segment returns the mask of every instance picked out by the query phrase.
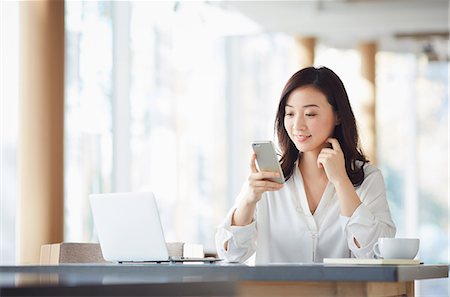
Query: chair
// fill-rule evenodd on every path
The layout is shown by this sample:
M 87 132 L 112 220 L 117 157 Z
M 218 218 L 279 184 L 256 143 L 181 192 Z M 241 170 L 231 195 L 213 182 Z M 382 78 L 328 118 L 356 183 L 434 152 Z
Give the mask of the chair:
M 64 243 L 47 244 L 41 246 L 40 259 L 40 265 L 52 265 L 66 263 L 108 263 L 103 257 L 101 249 L 99 243 L 78 243 L 62 242 Z
M 62 242 L 64 243 L 46 244 L 41 246 L 40 259 L 40 265 L 54 265 L 68 263 L 110 263 L 103 258 L 100 243 L 80 243 Z M 178 257 L 185 256 L 192 256 L 203 257 L 203 250 L 201 246 L 197 245 L 186 244 L 182 242 L 168 242 L 167 245 L 169 255 Z M 196 255 L 191 255 L 192 246 L 197 246 Z M 201 256 L 198 251 L 199 247 L 201 248 Z

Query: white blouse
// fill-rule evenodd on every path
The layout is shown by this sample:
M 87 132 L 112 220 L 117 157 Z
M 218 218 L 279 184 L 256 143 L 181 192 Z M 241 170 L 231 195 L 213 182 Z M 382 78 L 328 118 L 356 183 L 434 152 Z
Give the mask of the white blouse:
M 256 252 L 255 264 L 278 263 L 301 263 L 322 262 L 324 258 L 373 258 L 373 246 L 379 237 L 394 237 L 396 230 L 395 224 L 392 220 L 386 197 L 385 185 L 380 170 L 369 164 L 364 165 L 365 179 L 356 191 L 362 203 L 355 211 L 351 217 L 340 216 L 339 202 L 333 185 L 329 182 L 317 207 L 316 211 L 312 215 L 308 204 L 300 171 L 296 165 L 292 175 L 281 190 L 270 192 L 265 192 L 257 204 L 253 222 L 245 226 L 231 226 L 231 218 L 240 199 L 239 195 L 235 205 L 230 211 L 223 222 L 218 228 L 216 235 L 216 245 L 219 257 L 230 262 L 244 262 Z M 228 240 L 228 249 L 225 251 L 224 245 Z M 360 248 L 355 245 L 354 238 L 358 241 Z

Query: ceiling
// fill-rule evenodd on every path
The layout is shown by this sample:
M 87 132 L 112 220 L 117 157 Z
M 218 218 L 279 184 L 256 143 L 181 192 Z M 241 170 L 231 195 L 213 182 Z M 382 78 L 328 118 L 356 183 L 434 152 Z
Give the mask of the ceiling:
M 425 44 L 433 43 L 442 48 L 448 54 L 449 11 L 449 0 L 314 0 L 309 1 L 221 1 L 219 5 L 226 9 L 240 12 L 260 25 L 267 32 L 282 32 L 295 36 L 315 36 L 322 42 L 338 47 L 353 47 L 363 41 L 378 41 L 380 49 L 410 51 L 420 51 Z

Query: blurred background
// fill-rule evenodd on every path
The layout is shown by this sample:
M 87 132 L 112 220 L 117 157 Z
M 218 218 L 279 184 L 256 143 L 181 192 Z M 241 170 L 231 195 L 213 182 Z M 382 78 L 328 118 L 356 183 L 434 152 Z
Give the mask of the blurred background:
M 252 140 L 274 138 L 273 129 L 276 109 L 282 88 L 291 75 L 305 65 L 325 66 L 334 70 L 344 82 L 358 122 L 362 144 L 369 157 L 383 171 L 388 193 L 388 199 L 399 237 L 418 237 L 422 240 L 419 256 L 425 263 L 449 263 L 449 2 L 445 0 L 317 0 L 309 1 L 63 1 L 60 22 L 36 33 L 29 14 L 31 2 L 1 1 L 1 141 L 0 264 L 34 262 L 23 250 L 30 247 L 26 240 L 41 225 L 48 229 L 60 225 L 56 237 L 42 237 L 36 240 L 42 244 L 48 241 L 93 242 L 97 241 L 88 201 L 89 193 L 148 190 L 155 192 L 167 241 L 180 241 L 203 244 L 206 250 L 214 250 L 214 231 L 233 203 L 247 175 Z M 418 296 L 448 296 L 448 280 L 419 281 L 416 290 Z M 55 103 L 30 102 L 34 94 L 43 94 L 37 82 L 43 79 L 51 91 L 60 84 L 61 95 L 55 97 L 62 109 L 52 109 Z M 51 156 L 50 171 L 38 165 L 32 172 L 30 163 L 42 158 L 40 144 L 60 148 L 61 162 Z M 52 132 L 37 137 L 33 131 L 43 122 L 61 129 L 62 141 L 54 140 Z M 42 180 L 43 171 L 60 176 L 61 192 L 55 196 L 47 179 Z M 47 42 L 37 49 L 28 39 L 54 38 L 64 53 L 60 56 L 54 54 L 57 48 Z M 62 74 L 55 78 L 46 71 L 47 64 L 62 68 Z M 49 199 L 29 191 L 33 187 L 50 191 Z M 37 21 L 53 19 L 36 9 Z M 61 30 L 63 37 L 58 39 L 52 30 Z M 54 113 L 62 114 L 58 121 L 51 121 Z M 46 219 L 30 220 L 36 213 Z M 33 73 L 28 65 L 37 65 Z

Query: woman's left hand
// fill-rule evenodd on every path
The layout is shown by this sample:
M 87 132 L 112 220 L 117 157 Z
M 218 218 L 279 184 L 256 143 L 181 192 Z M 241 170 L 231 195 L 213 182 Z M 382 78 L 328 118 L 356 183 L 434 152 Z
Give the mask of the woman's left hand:
M 329 181 L 334 184 L 339 183 L 347 178 L 347 175 L 345 167 L 345 161 L 343 152 L 337 139 L 333 138 L 328 138 L 327 140 L 331 145 L 332 148 L 323 148 L 320 153 L 317 160 L 317 164 L 319 168 L 323 167 L 327 176 Z

